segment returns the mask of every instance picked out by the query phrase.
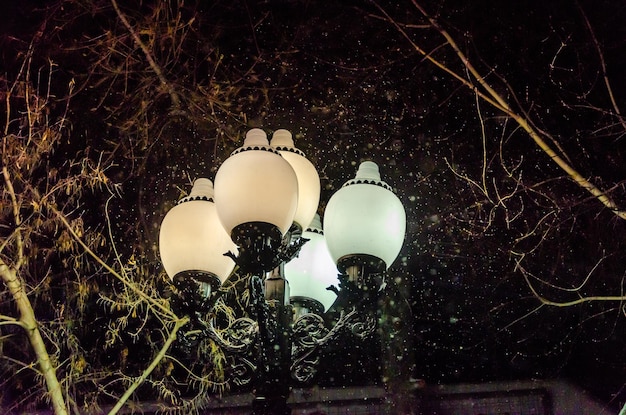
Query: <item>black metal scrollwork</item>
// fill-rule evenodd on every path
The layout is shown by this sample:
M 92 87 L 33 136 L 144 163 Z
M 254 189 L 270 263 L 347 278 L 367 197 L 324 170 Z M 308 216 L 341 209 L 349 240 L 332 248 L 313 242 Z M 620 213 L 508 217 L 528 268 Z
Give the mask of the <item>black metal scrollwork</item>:
M 244 386 L 250 384 L 250 383 L 254 377 L 254 374 L 257 370 L 257 366 L 250 360 L 244 357 L 238 356 L 238 359 L 232 359 L 230 367 L 230 371 L 233 383 L 237 386 Z
M 329 331 L 325 326 L 324 320 L 318 315 L 314 314 L 305 314 L 296 321 L 293 326 L 292 363 L 290 370 L 292 377 L 299 382 L 308 382 L 316 375 L 320 357 L 317 349 L 324 341 Z
M 286 403 L 289 392 L 289 376 L 297 383 L 310 383 L 318 373 L 323 350 L 342 335 L 352 335 L 362 340 L 373 334 L 377 326 L 375 307 L 384 285 L 384 273 L 364 271 L 357 276 L 339 275 L 339 287 L 328 287 L 338 295 L 332 311 L 340 314 L 332 328 L 327 328 L 324 317 L 313 313 L 304 314 L 293 323 L 291 306 L 285 305 L 280 301 L 266 299 L 264 272 L 276 262 L 285 262 L 296 256 L 306 239 L 298 237 L 292 238 L 289 244 L 283 238 L 277 255 L 275 250 L 279 236 L 258 240 L 253 237 L 259 225 L 255 224 L 252 229 L 244 228 L 239 230 L 238 239 L 248 244 L 240 247 L 238 256 L 228 253 L 237 264 L 240 277 L 249 289 L 242 302 L 250 317 L 235 318 L 235 314 L 223 298 L 225 289 L 207 290 L 204 281 L 192 278 L 175 279 L 172 300 L 173 308 L 191 317 L 190 328 L 179 337 L 179 346 L 190 353 L 203 339 L 210 338 L 221 348 L 228 353 L 228 369 L 231 382 L 238 386 L 248 385 L 254 380 L 253 387 L 255 394 L 253 409 L 255 414 L 289 414 Z M 266 254 L 271 251 L 275 252 L 271 258 Z

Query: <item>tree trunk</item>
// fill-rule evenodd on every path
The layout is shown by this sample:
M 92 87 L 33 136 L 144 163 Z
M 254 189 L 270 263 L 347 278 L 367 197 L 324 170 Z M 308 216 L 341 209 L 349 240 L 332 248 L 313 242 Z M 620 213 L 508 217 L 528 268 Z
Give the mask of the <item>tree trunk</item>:
M 19 320 L 27 335 L 30 343 L 37 357 L 39 369 L 44 377 L 49 395 L 56 415 L 67 415 L 67 411 L 61 386 L 56 375 L 56 371 L 51 361 L 37 324 L 32 306 L 25 292 L 23 283 L 18 277 L 16 271 L 5 264 L 0 263 L 0 273 L 13 298 L 17 305 L 20 316 Z

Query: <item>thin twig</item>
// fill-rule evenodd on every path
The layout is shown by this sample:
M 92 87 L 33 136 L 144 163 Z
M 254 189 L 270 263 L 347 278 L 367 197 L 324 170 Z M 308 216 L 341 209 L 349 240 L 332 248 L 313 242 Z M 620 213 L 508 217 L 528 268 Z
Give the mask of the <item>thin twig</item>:
M 176 320 L 175 324 L 164 344 L 150 364 L 125 392 L 123 396 L 118 401 L 108 414 L 111 415 L 117 414 L 120 409 L 124 406 L 126 402 L 134 392 L 147 378 L 164 358 L 172 343 L 176 340 L 178 331 L 181 328 L 189 322 L 189 317 L 184 317 L 184 318 Z
M 569 307 L 589 302 L 605 302 L 609 301 L 614 302 L 622 302 L 626 301 L 626 295 L 608 296 L 589 296 L 581 297 L 575 300 L 562 302 L 549 300 L 540 294 L 535 288 L 530 281 L 527 273 L 522 270 L 522 273 L 527 284 L 532 293 L 542 304 L 557 307 Z
M 588 30 L 593 41 L 594 45 L 599 57 L 604 81 L 613 109 L 617 115 L 622 126 L 626 131 L 626 121 L 621 115 L 619 107 L 616 102 L 610 82 L 607 73 L 606 63 L 600 45 L 586 14 L 582 9 L 581 5 L 578 5 L 579 8 Z
M 174 89 L 165 77 L 161 68 L 156 62 L 147 46 L 141 40 L 119 7 L 116 0 L 111 0 L 112 5 L 121 21 L 128 30 L 136 44 L 141 48 L 149 64 L 170 96 L 173 105 L 175 109 L 180 109 L 180 99 Z
M 87 254 L 95 260 L 108 272 L 123 283 L 124 285 L 149 304 L 157 308 L 165 315 L 174 320 L 179 319 L 167 306 L 151 297 L 143 291 L 138 288 L 135 283 L 119 273 L 109 265 L 106 262 L 90 249 L 88 245 L 81 239 L 63 214 L 51 206 L 48 206 L 55 215 L 59 218 L 61 222 L 72 236 L 81 246 Z
M 448 32 L 432 17 L 426 11 L 416 0 L 411 0 L 415 7 L 428 19 L 431 24 L 446 40 L 464 66 L 483 89 L 486 93 L 480 92 L 473 83 L 467 81 L 443 64 L 430 57 L 410 39 L 411 43 L 417 51 L 421 53 L 437 66 L 453 76 L 486 101 L 515 120 L 527 133 L 540 148 L 545 153 L 577 184 L 590 193 L 614 214 L 622 219 L 626 219 L 626 211 L 619 208 L 606 192 L 602 190 L 586 179 L 551 148 L 538 132 L 527 118 L 514 111 L 505 99 L 490 86 L 461 50 L 456 42 Z M 408 40 L 408 35 L 387 15 L 390 20 Z

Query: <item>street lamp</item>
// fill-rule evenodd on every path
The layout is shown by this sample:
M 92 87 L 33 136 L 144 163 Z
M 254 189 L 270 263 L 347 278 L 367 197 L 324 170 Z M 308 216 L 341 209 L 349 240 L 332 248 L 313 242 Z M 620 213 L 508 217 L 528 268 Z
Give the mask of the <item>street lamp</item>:
M 162 222 L 159 240 L 159 249 L 164 268 L 177 287 L 180 300 L 190 315 L 210 310 L 222 283 L 234 274 L 250 277 L 250 319 L 238 319 L 234 342 L 226 341 L 217 334 L 211 325 L 203 326 L 201 332 L 233 350 L 256 346 L 253 410 L 255 414 L 289 414 L 287 403 L 291 380 L 309 382 L 317 371 L 319 352 L 340 330 L 349 329 L 357 335 L 365 336 L 374 332 L 376 319 L 371 312 L 384 285 L 384 275 L 399 253 L 404 239 L 406 219 L 404 208 L 389 186 L 380 177 L 378 166 L 370 161 L 361 163 L 355 178 L 347 182 L 330 199 L 324 212 L 324 232 L 317 212 L 320 192 L 319 177 L 314 167 L 295 146 L 288 130 L 275 130 L 270 144 L 263 129 L 252 129 L 247 133 L 243 146 L 235 150 L 216 172 L 215 187 L 209 179 L 197 179 L 190 194 L 169 211 Z M 344 308 L 331 330 L 327 328 L 321 315 L 336 299 Z

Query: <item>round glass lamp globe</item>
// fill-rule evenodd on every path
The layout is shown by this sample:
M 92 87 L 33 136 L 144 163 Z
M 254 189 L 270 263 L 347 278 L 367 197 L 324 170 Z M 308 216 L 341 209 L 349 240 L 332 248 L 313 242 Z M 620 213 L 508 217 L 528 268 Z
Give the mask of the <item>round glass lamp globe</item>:
M 312 221 L 318 208 L 320 193 L 320 182 L 318 173 L 312 163 L 305 157 L 304 153 L 295 147 L 291 133 L 288 130 L 282 129 L 275 131 L 272 137 L 271 144 L 291 166 L 296 174 L 298 185 L 298 204 L 293 221 L 303 230 L 307 229 Z
M 224 162 L 217 171 L 215 179 L 215 197 L 217 201 L 217 214 L 226 232 L 230 234 L 234 228 L 241 224 L 258 222 L 271 224 L 279 228 L 283 235 L 288 231 L 293 221 L 298 202 L 298 184 L 296 175 L 292 167 L 277 151 L 270 147 L 265 132 L 260 129 L 252 129 L 247 133 L 243 147 L 236 150 Z
M 187 271 L 199 272 L 216 276 L 222 284 L 229 277 L 235 265 L 232 259 L 222 255 L 229 251 L 236 253 L 237 248 L 222 226 L 217 216 L 216 207 L 213 201 L 213 183 L 208 179 L 196 179 L 190 195 L 184 198 L 166 214 L 161 224 L 159 238 L 159 251 L 162 263 L 168 276 L 172 279 L 178 274 Z
M 303 238 L 309 239 L 301 249 L 299 255 L 285 265 L 285 275 L 289 283 L 291 298 L 310 298 L 322 304 L 325 312 L 333 304 L 337 297 L 335 293 L 327 288 L 332 285 L 338 286 L 338 271 L 329 251 L 325 240 L 319 215 L 316 214 L 309 228 L 302 233 Z
M 404 241 L 406 226 L 406 216 L 404 208 L 399 199 L 392 191 L 389 185 L 381 180 L 378 166 L 370 161 L 361 163 L 355 178 L 345 183 L 330 199 L 327 205 L 324 216 L 324 232 L 330 253 L 336 263 L 342 259 L 356 255 L 369 255 L 380 259 L 385 262 L 386 269 L 390 267 L 398 255 Z

